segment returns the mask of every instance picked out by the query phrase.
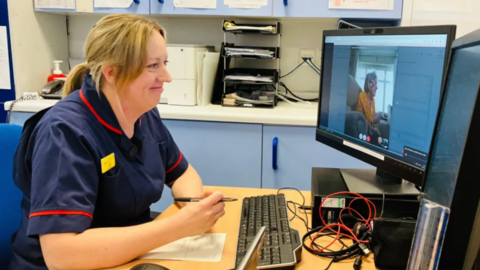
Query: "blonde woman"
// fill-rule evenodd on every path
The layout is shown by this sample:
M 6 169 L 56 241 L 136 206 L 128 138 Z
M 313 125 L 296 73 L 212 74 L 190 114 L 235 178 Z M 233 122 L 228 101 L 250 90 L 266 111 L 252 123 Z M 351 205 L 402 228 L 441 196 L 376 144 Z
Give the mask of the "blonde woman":
M 178 148 L 169 132 L 162 122 L 157 108 L 163 89 L 163 84 L 172 80 L 167 68 L 167 53 L 164 29 L 154 21 L 134 15 L 110 15 L 101 19 L 90 32 L 86 41 L 86 62 L 74 68 L 68 76 L 64 91 L 64 98 L 49 110 L 40 112 L 27 121 L 15 158 L 14 181 L 24 194 L 21 206 L 24 215 L 19 228 L 12 238 L 13 257 L 9 269 L 92 269 L 112 267 L 123 264 L 148 251 L 184 237 L 203 233 L 211 228 L 224 213 L 223 195 L 218 192 L 212 194 L 203 193 L 202 180 Z M 150 205 L 160 200 L 165 185 L 171 187 L 174 197 L 206 197 L 203 201 L 182 206 L 181 210 L 169 218 L 154 221 L 150 219 Z

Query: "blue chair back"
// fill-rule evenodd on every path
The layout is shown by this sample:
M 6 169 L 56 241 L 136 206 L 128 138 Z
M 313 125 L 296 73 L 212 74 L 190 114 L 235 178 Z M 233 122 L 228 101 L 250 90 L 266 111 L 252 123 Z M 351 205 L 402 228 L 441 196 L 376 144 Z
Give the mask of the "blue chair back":
M 15 186 L 13 179 L 13 159 L 22 131 L 22 127 L 20 126 L 8 124 L 0 124 L 0 209 L 0 269 L 7 269 L 12 256 L 10 240 L 13 233 L 18 229 L 21 219 L 21 206 L 22 192 Z

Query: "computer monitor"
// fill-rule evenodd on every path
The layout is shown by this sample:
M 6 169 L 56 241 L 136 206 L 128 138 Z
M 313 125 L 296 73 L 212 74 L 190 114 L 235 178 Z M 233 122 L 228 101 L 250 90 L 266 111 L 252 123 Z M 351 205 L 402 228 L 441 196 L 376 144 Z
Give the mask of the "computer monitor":
M 480 248 L 480 182 L 478 178 L 480 159 L 480 144 L 479 140 L 480 132 L 480 28 L 478 30 L 463 36 L 453 42 L 451 59 L 438 124 L 436 135 L 433 142 L 432 151 L 426 176 L 424 194 L 426 199 L 450 209 L 450 215 L 445 232 L 439 240 L 444 239 L 443 247 L 438 248 L 440 259 L 437 270 L 471 270 Z M 425 229 L 419 225 L 417 229 L 416 238 L 425 234 L 419 232 Z
M 426 26 L 424 27 L 402 27 L 337 30 L 324 31 L 322 55 L 322 73 L 320 89 L 316 140 L 377 167 L 377 175 L 387 175 L 395 182 L 400 182 L 402 178 L 423 187 L 423 181 L 437 120 L 439 106 L 442 96 L 451 43 L 455 37 L 456 26 Z

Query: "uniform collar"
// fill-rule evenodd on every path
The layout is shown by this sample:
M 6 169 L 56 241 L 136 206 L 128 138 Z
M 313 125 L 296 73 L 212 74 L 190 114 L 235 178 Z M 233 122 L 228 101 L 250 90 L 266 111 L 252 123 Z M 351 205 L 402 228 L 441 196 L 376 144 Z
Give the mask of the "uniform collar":
M 122 148 L 128 152 L 133 146 L 131 140 L 125 135 L 113 110 L 105 95 L 101 92 L 98 91 L 90 75 L 86 74 L 84 78 L 82 88 L 79 92 L 80 98 L 89 110 L 95 117 L 109 132 L 116 140 Z M 134 136 L 141 141 L 143 141 L 145 137 L 141 127 L 141 126 L 143 116 L 136 121 L 134 129 Z

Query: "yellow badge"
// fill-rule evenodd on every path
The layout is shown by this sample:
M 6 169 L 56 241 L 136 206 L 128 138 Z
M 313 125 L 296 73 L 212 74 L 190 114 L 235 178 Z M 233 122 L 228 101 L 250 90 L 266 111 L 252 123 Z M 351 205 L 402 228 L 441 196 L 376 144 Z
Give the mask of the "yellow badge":
M 113 152 L 112 154 L 111 154 L 107 156 L 102 159 L 101 160 L 102 173 L 104 173 L 108 171 L 114 167 L 115 167 L 115 157 Z

